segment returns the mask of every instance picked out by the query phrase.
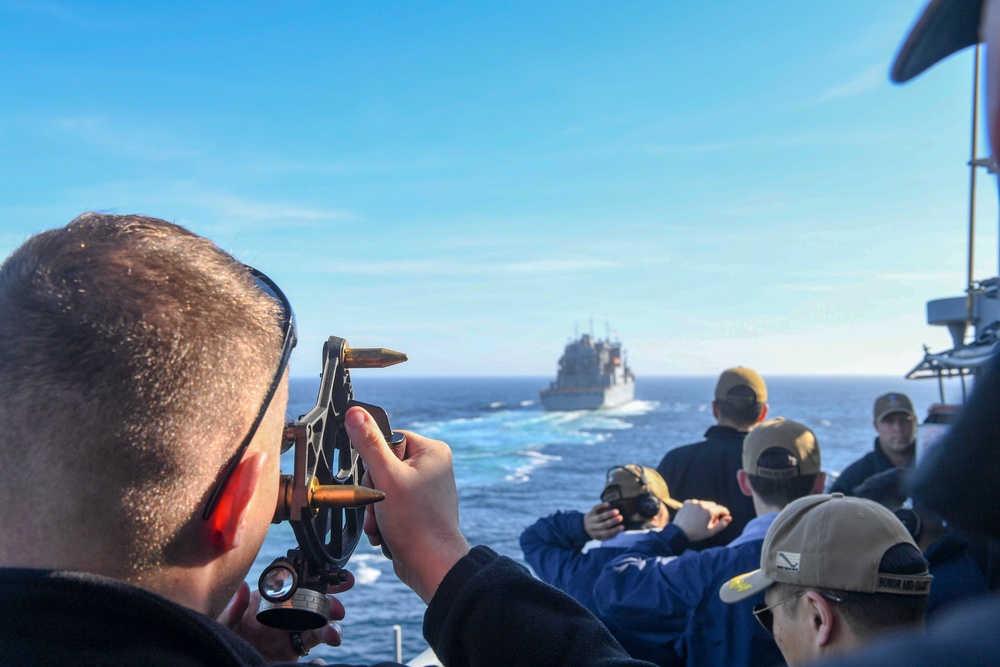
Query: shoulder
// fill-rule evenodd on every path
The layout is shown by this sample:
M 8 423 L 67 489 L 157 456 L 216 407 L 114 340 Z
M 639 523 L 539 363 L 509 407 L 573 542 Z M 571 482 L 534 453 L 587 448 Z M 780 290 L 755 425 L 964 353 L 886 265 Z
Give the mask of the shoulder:
M 665 453 L 663 459 L 665 461 L 673 461 L 675 460 L 689 457 L 696 453 L 696 449 L 705 442 L 697 442 L 683 445 L 674 448 Z

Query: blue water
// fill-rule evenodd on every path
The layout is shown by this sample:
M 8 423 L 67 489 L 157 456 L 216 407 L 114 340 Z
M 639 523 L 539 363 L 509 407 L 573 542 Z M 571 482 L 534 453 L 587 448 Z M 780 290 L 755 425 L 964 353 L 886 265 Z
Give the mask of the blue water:
M 471 544 L 484 544 L 521 561 L 518 539 L 523 527 L 558 509 L 586 510 L 597 502 L 607 468 L 629 462 L 655 466 L 668 449 L 700 439 L 712 421 L 710 406 L 715 377 L 638 378 L 635 402 L 610 411 L 548 413 L 538 404 L 538 390 L 547 385 L 548 378 L 464 378 L 406 379 L 378 377 L 378 371 L 355 371 L 352 376 L 357 399 L 385 407 L 394 426 L 443 440 L 452 447 L 460 498 L 462 528 Z M 909 394 L 920 417 L 938 397 L 934 382 L 909 382 L 897 377 L 768 377 L 770 416 L 783 416 L 800 421 L 814 430 L 820 443 L 824 469 L 837 472 L 873 447 L 872 407 L 876 395 L 896 390 Z M 365 662 L 394 659 L 393 624 L 402 625 L 404 661 L 425 648 L 421 633 L 423 602 L 396 579 L 389 562 L 363 538 L 349 566 L 358 581 L 354 589 L 340 596 L 347 609 L 342 648 L 316 648 L 310 656 L 341 662 Z M 285 524 L 272 527 L 248 579 L 254 585 L 262 568 L 295 544 L 290 528 Z M 318 379 L 292 379 L 288 414 L 296 416 L 309 410 L 315 402 Z M 291 472 L 290 452 L 282 470 Z

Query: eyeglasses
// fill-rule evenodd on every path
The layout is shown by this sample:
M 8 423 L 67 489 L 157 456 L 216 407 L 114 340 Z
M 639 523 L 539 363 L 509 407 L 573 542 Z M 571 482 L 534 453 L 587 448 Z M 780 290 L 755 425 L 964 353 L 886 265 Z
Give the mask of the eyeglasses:
M 255 279 L 257 288 L 276 301 L 281 306 L 282 312 L 281 326 L 283 339 L 280 361 L 267 391 L 263 402 L 247 434 L 239 447 L 224 469 L 218 482 L 211 494 L 203 515 L 204 520 L 209 519 L 227 482 L 253 439 L 267 411 L 287 368 L 292 350 L 296 345 L 297 337 L 293 311 L 290 302 L 278 286 L 263 273 L 247 265 L 248 270 Z
M 769 635 L 773 635 L 773 628 L 774 620 L 773 609 L 790 601 L 799 598 L 812 589 L 806 589 L 779 601 L 772 605 L 768 606 L 763 602 L 754 606 L 752 612 L 755 618 Z M 823 591 L 815 591 L 825 598 L 835 602 L 843 602 L 843 598 Z

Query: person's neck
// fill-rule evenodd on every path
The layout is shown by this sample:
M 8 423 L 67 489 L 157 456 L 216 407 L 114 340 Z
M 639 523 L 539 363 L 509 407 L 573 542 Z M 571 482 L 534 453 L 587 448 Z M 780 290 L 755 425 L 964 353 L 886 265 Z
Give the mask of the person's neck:
M 214 618 L 220 614 L 227 600 L 217 600 L 214 591 L 220 590 L 210 568 L 202 567 L 183 568 L 179 567 L 170 567 L 138 575 L 126 577 L 125 582 L 154 593 L 179 604 Z M 239 582 L 233 586 L 234 592 Z
M 821 648 L 818 658 L 825 661 L 847 653 L 852 652 L 865 645 L 866 641 L 861 637 L 854 633 L 841 615 L 838 619 L 840 621 L 837 625 L 835 639 Z
M 717 418 L 717 425 L 719 426 L 732 428 L 740 432 L 746 433 L 752 430 L 757 424 L 755 423 L 750 425 L 742 424 L 738 424 L 721 416 Z
M 899 453 L 888 451 L 883 447 L 880 438 L 879 441 L 879 448 L 889 461 L 896 467 L 903 467 L 909 464 L 913 456 L 915 449 L 915 444 L 912 444 L 904 453 Z
M 780 512 L 783 508 L 783 507 L 772 505 L 766 502 L 755 493 L 752 496 L 756 516 L 759 517 L 768 514 Z

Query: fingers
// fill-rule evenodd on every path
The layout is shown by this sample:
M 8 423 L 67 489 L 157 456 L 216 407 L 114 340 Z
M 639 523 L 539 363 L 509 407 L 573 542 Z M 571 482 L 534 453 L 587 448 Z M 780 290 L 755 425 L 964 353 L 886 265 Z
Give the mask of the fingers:
M 692 542 L 697 542 L 712 536 L 723 530 L 730 524 L 732 519 L 727 508 L 711 501 L 695 500 L 686 500 L 674 517 L 672 522 L 685 533 Z
M 363 524 L 363 529 L 372 546 L 379 546 L 382 542 L 381 534 L 378 528 L 376 512 L 373 504 L 366 507 Z M 374 488 L 374 484 L 370 473 L 367 468 L 360 483 L 363 487 Z
M 610 507 L 609 503 L 599 503 L 584 515 L 584 530 L 592 539 L 606 540 L 624 530 L 623 524 L 624 520 L 619 511 Z
M 323 644 L 335 647 L 341 645 L 343 640 L 343 631 L 340 623 L 335 621 L 328 624 L 322 628 L 311 632 L 316 633 L 315 642 L 314 646 Z M 306 647 L 311 646 L 307 642 Z
M 362 408 L 356 406 L 349 409 L 345 416 L 345 427 L 349 438 L 371 474 L 373 480 L 378 478 L 378 472 L 388 469 L 392 469 L 393 464 L 398 465 L 399 460 L 387 444 L 379 428 L 369 413 Z
M 217 620 L 221 624 L 231 629 L 235 627 L 241 620 L 249 605 L 250 599 L 250 588 L 247 582 L 243 581 L 227 606 Z

